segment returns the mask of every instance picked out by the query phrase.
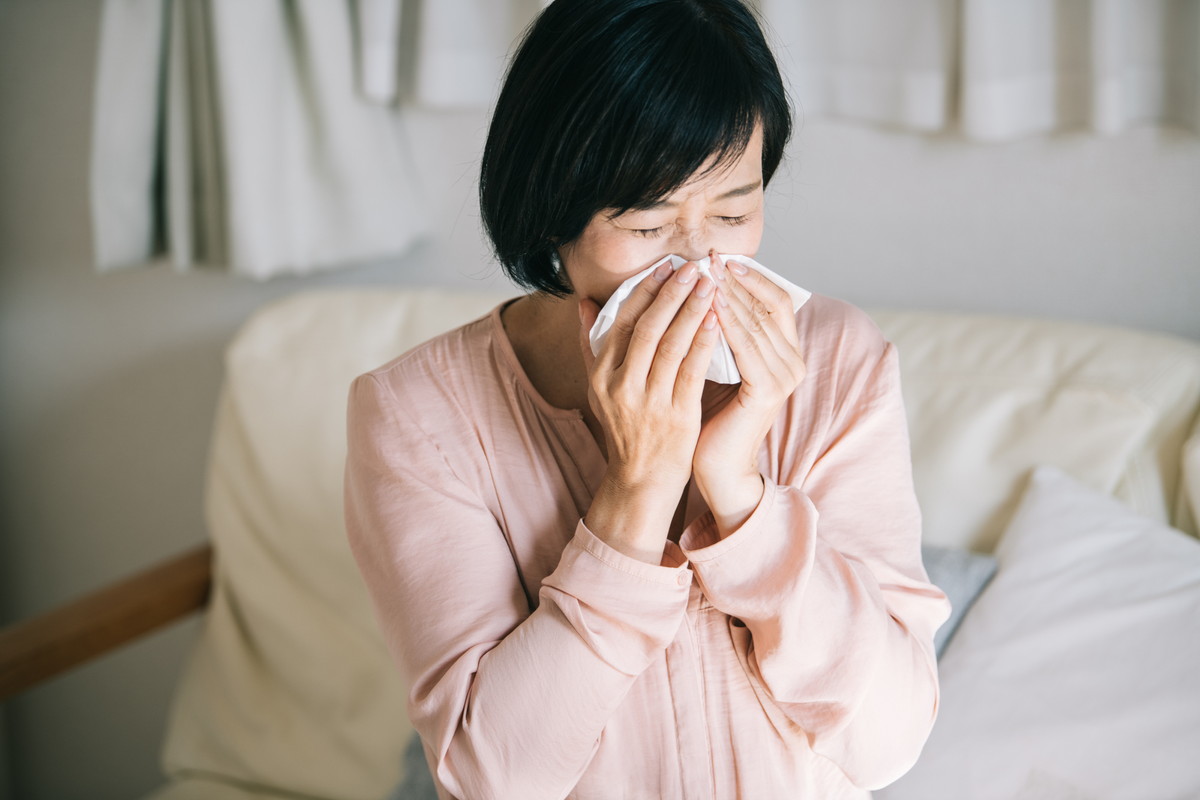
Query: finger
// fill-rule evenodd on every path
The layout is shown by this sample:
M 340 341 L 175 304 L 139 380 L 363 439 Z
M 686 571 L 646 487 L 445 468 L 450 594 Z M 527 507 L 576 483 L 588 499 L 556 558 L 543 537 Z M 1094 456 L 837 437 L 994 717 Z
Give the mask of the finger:
M 771 310 L 772 314 L 794 314 L 792 299 L 788 292 L 761 273 L 731 259 L 723 265 L 736 281 L 752 295 L 759 299 Z
M 795 318 L 789 303 L 785 312 L 770 312 L 730 275 L 719 291 L 717 306 L 722 327 L 739 369 L 748 382 L 767 385 L 771 382 L 795 383 L 802 379 L 806 371 L 795 327 Z
M 667 280 L 675 272 L 667 261 L 638 284 L 621 306 L 597 355 L 607 369 L 612 369 L 624 362 L 629 342 L 637 323 L 641 316 L 654 300 Z
M 693 262 L 687 262 L 674 272 L 673 276 L 664 283 L 650 304 L 637 320 L 630 335 L 622 366 L 632 375 L 637 374 L 647 380 L 664 335 L 695 287 L 699 274 L 697 265 Z M 686 351 L 685 346 L 679 354 L 680 359 Z M 701 312 L 696 321 L 703 317 Z
M 661 337 L 655 350 L 651 367 L 647 379 L 647 387 L 671 391 L 676 382 L 680 365 L 692 349 L 697 332 L 711 308 L 714 297 L 715 286 L 711 278 L 704 276 L 699 278 Z
M 744 386 L 761 384 L 770 376 L 771 368 L 767 362 L 768 354 L 764 354 L 759 344 L 728 306 L 717 307 L 718 321 L 722 332 L 732 354 L 740 376 L 740 382 Z
M 714 274 L 723 280 L 732 281 L 735 285 L 729 288 L 734 293 L 739 285 L 749 296 L 760 302 L 779 327 L 779 331 L 790 346 L 795 348 L 799 343 L 799 337 L 795 323 L 795 311 L 792 298 L 788 292 L 761 273 L 752 269 L 732 258 L 724 262 L 717 258 L 714 262 Z M 752 308 L 756 304 L 747 298 L 743 298 Z
M 709 308 L 693 338 L 692 344 L 687 355 L 680 364 L 676 378 L 674 396 L 677 404 L 687 406 L 700 402 L 705 380 L 716 344 L 719 339 L 720 328 L 716 312 Z
M 769 330 L 771 324 L 769 316 L 760 309 L 756 310 L 753 304 L 754 300 L 745 293 L 730 276 L 720 287 L 715 305 L 723 332 L 737 363 L 739 370 L 744 376 L 761 375 L 756 365 L 768 370 L 771 364 L 778 361 L 780 351 Z
M 720 297 L 726 301 L 725 305 L 718 304 L 721 310 L 730 311 L 725 316 L 732 316 L 755 340 L 759 348 L 769 355 L 768 350 L 780 357 L 795 347 L 794 315 L 790 311 L 790 298 L 787 312 L 779 310 L 753 294 L 741 282 L 739 277 L 726 267 L 720 287 Z M 789 337 L 782 327 L 792 329 L 793 337 Z

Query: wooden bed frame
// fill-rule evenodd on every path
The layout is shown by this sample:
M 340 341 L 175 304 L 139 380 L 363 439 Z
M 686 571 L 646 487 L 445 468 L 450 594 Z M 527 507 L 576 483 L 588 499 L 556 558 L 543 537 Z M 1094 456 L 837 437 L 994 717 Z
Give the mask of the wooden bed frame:
M 0 702 L 55 676 L 205 607 L 211 590 L 213 549 L 206 544 L 38 616 L 17 622 L 0 630 Z

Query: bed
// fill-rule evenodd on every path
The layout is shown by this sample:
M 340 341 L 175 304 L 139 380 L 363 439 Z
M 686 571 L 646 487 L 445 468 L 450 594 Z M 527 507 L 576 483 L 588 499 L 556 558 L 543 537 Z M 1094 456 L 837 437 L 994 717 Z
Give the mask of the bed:
M 874 796 L 887 800 L 987 798 L 1200 798 L 1200 690 L 1200 542 L 1196 539 L 1200 494 L 1200 343 L 1160 334 L 1047 319 L 875 310 L 872 315 L 899 350 L 930 576 L 951 594 L 956 616 L 940 636 L 941 705 L 933 734 L 912 771 Z M 504 298 L 444 290 L 327 289 L 297 294 L 258 310 L 228 346 L 205 491 L 210 547 L 196 556 L 203 561 L 202 628 L 176 690 L 162 752 L 164 784 L 146 800 L 240 800 L 293 797 L 363 800 L 388 797 L 402 780 L 412 731 L 405 714 L 406 691 L 383 645 L 343 531 L 341 502 L 346 391 L 352 378 L 440 331 L 482 315 Z

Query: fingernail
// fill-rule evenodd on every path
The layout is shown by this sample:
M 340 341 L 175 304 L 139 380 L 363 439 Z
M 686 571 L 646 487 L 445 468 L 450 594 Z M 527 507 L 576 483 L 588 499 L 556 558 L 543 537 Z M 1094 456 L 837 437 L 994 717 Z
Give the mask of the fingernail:
M 725 268 L 718 260 L 714 260 L 710 272 L 717 280 L 722 281 L 726 280 L 726 275 Z
M 654 278 L 660 282 L 664 282 L 672 274 L 673 270 L 669 262 L 668 262 L 661 265 L 652 273 Z
M 580 320 L 581 323 L 585 322 L 585 316 L 583 307 L 582 303 L 578 303 L 577 308 Z
M 736 261 L 731 260 L 726 264 L 732 271 L 739 275 L 744 275 L 748 273 L 748 268 L 744 265 Z
M 711 330 L 716 327 L 717 323 L 716 314 L 710 310 L 706 315 L 702 323 L 703 328 Z
M 696 276 L 698 269 L 694 263 L 688 262 L 676 272 L 676 277 L 679 282 L 686 284 L 691 282 Z
M 715 287 L 711 279 L 702 278 L 698 284 L 695 292 L 698 297 L 708 297 L 713 291 Z
M 728 307 L 728 302 L 723 291 L 719 289 L 717 291 L 716 300 L 718 304 L 723 307 Z

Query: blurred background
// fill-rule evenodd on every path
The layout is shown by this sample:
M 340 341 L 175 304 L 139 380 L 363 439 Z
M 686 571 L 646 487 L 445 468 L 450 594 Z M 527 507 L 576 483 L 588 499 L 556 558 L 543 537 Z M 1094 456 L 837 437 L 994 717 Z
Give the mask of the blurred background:
M 226 345 L 245 318 L 265 303 L 301 291 L 337 286 L 440 286 L 511 293 L 481 234 L 475 193 L 479 157 L 507 52 L 542 5 L 534 0 L 168 2 L 164 0 L 0 0 L 0 624 L 30 617 L 204 541 L 202 506 L 205 460 Z M 1200 338 L 1200 5 L 1193 0 L 905 1 L 762 0 L 759 5 L 794 94 L 798 129 L 768 193 L 768 225 L 758 260 L 803 286 L 868 308 L 938 309 L 1085 320 Z M 171 691 L 200 622 L 193 618 L 16 697 L 0 709 L 0 798 L 129 798 L 160 785 L 159 752 Z

